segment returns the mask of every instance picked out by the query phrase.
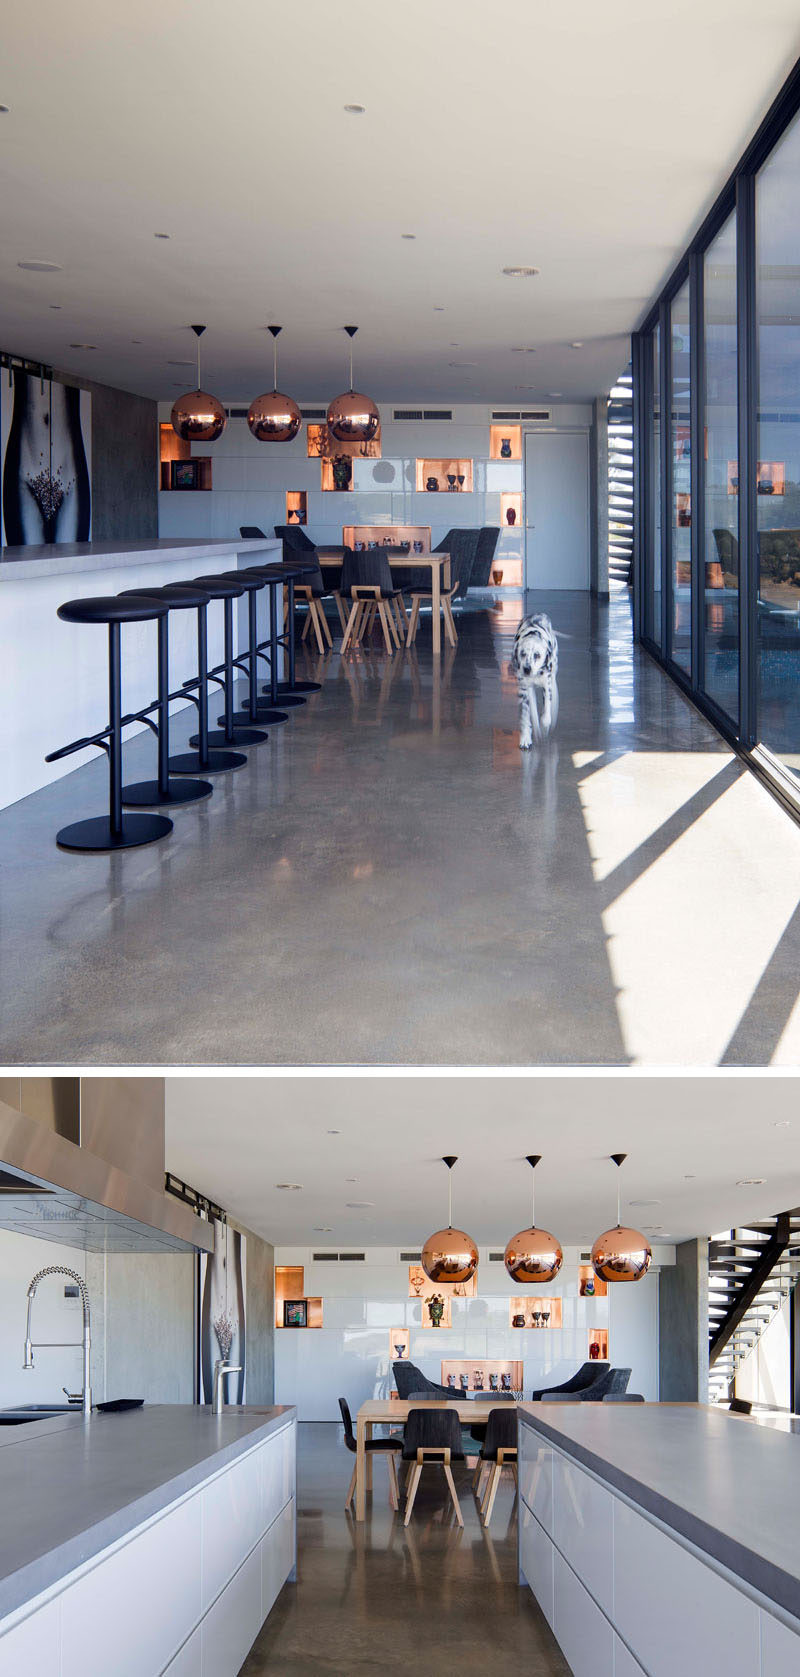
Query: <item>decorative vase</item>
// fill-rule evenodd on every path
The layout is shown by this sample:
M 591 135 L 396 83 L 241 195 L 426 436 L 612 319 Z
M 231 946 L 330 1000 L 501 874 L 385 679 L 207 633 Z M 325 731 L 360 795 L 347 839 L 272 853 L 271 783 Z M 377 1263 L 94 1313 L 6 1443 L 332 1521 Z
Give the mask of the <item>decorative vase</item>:
M 511 506 L 507 508 L 506 515 L 507 524 L 511 526 L 515 525 L 516 521 L 516 512 L 515 507 Z
M 444 1312 L 444 1300 L 441 1295 L 435 1294 L 427 1301 L 427 1306 L 432 1326 L 437 1329 L 441 1324 Z
M 492 579 L 495 586 L 499 586 L 502 581 L 503 573 L 501 569 L 492 570 Z
M 351 459 L 347 456 L 335 457 L 332 463 L 332 472 L 335 491 L 344 492 L 350 488 L 352 469 Z
M 461 1389 L 464 1391 L 468 1390 L 468 1373 L 462 1372 L 459 1377 Z
M 510 438 L 501 438 L 500 458 L 509 459 L 512 457 L 511 441 Z
M 450 492 L 454 492 L 456 483 L 456 474 L 446 474 Z
M 511 1389 L 511 1376 L 508 1372 L 501 1375 L 501 1390 L 508 1391 Z
M 395 1344 L 395 1351 L 398 1360 L 402 1360 L 405 1352 L 405 1346 L 402 1344 Z
M 525 1317 L 521 1314 L 516 1314 L 512 1319 L 512 1326 L 515 1328 L 524 1328 L 525 1324 Z
M 465 474 L 457 474 L 457 480 L 460 490 L 463 490 L 464 485 L 465 481 Z
M 490 1373 L 489 1380 L 490 1390 L 494 1392 L 498 1391 L 498 1386 L 499 1382 L 497 1373 Z
M 474 1370 L 474 1391 L 482 1391 L 484 1388 L 484 1381 L 483 1372 L 479 1369 Z
M 599 1360 L 600 1356 L 600 1346 L 596 1341 L 592 1341 L 589 1347 L 589 1356 L 590 1360 Z
M 449 1389 L 456 1389 L 456 1377 L 454 1373 L 450 1373 L 447 1377 L 447 1385 Z
M 438 480 L 435 476 L 431 476 L 426 479 L 426 491 L 431 492 L 437 492 L 439 487 Z

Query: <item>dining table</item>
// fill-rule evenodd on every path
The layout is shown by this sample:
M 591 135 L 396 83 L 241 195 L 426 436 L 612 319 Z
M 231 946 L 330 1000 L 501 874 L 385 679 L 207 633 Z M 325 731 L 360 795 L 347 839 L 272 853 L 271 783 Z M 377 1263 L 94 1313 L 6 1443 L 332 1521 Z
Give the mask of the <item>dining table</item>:
M 411 552 L 393 546 L 383 548 L 391 569 L 405 569 L 425 570 L 430 573 L 431 583 L 430 591 L 432 603 L 432 644 L 434 654 L 440 654 L 442 645 L 441 602 L 442 593 L 451 587 L 451 558 L 449 552 Z M 343 560 L 343 549 L 339 546 L 318 546 L 317 551 L 320 564 L 327 568 L 341 567 Z M 372 551 L 382 551 L 380 546 Z
M 359 1408 L 356 1420 L 356 1472 L 355 1519 L 363 1523 L 366 1517 L 366 1494 L 372 1487 L 372 1453 L 367 1453 L 365 1446 L 368 1439 L 372 1438 L 374 1425 L 403 1426 L 411 1409 L 454 1409 L 459 1415 L 463 1424 L 471 1426 L 486 1423 L 492 1409 L 510 1401 L 506 1394 L 488 1392 L 484 1396 L 459 1400 L 433 1399 L 429 1400 L 367 1399 Z M 480 1447 L 476 1443 L 475 1450 L 476 1455 Z

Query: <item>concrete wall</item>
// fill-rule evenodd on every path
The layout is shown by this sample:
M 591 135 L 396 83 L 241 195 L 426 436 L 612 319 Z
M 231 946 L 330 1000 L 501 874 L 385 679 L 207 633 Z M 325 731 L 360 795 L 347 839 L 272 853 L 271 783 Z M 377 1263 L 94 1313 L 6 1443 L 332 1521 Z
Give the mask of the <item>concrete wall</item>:
M 247 1369 L 246 1400 L 248 1404 L 271 1404 L 274 1400 L 274 1247 L 240 1225 L 232 1223 L 246 1238 L 246 1309 L 247 1331 Z
M 675 1250 L 675 1265 L 661 1269 L 659 1291 L 659 1397 L 661 1401 L 706 1403 L 708 1399 L 708 1240 L 704 1237 L 678 1244 Z
M 196 1261 L 192 1255 L 154 1254 L 86 1254 L 87 1277 L 92 1303 L 93 1336 L 92 1377 L 95 1400 L 142 1396 L 149 1403 L 193 1403 L 194 1393 L 194 1281 Z
M 65 384 L 88 390 L 92 398 L 92 539 L 97 540 L 155 539 L 158 535 L 158 407 L 156 401 L 59 372 L 56 376 Z

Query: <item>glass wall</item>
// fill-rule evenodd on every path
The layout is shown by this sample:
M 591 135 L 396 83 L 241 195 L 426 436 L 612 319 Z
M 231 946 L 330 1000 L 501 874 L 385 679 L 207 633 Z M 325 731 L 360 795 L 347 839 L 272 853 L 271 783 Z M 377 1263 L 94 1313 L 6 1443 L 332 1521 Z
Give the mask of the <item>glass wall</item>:
M 756 179 L 757 322 L 759 367 L 756 493 L 758 537 L 757 677 L 759 738 L 800 778 L 800 120 L 795 119 Z
M 739 488 L 738 461 L 736 219 L 732 213 L 706 251 L 703 266 L 704 327 L 704 428 L 705 492 L 703 541 L 704 639 L 703 689 L 735 722 L 738 718 L 739 606 Z
M 661 537 L 661 481 L 660 460 L 661 438 L 660 365 L 660 331 L 657 325 L 650 337 L 647 353 L 647 376 L 649 387 L 647 394 L 647 472 L 649 515 L 649 528 L 645 545 L 645 633 L 661 649 L 662 641 L 661 592 L 662 586 Z
M 691 460 L 690 435 L 691 397 L 690 346 L 690 306 L 688 280 L 672 301 L 670 308 L 671 368 L 670 437 L 671 473 L 670 565 L 672 585 L 671 650 L 674 661 L 690 675 L 691 671 Z

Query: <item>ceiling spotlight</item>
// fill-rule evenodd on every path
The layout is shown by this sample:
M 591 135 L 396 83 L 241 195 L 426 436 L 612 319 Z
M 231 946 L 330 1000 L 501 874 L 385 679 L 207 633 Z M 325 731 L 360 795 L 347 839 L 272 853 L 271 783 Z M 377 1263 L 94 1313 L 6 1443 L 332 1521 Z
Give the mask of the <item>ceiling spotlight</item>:
M 790 1127 L 790 1120 L 781 1120 L 779 1121 L 774 1121 L 772 1127 L 779 1128 L 786 1128 Z
M 569 346 L 574 349 L 579 349 L 585 346 L 584 345 L 583 341 L 573 341 Z
M 88 343 L 75 342 L 68 345 L 71 349 L 88 351 L 97 349 L 96 345 Z
M 62 265 L 50 261 L 39 259 L 25 259 L 17 262 L 18 268 L 28 271 L 46 273 L 62 271 Z
M 533 277 L 539 275 L 539 269 L 532 266 L 507 266 L 502 269 L 502 275 L 509 277 Z
M 134 339 L 136 340 L 131 340 L 131 344 L 139 346 L 142 344 L 142 340 L 138 340 Z
M 313 1232 L 332 1232 L 332 1226 L 314 1226 Z
M 548 393 L 549 397 L 555 399 L 563 397 L 563 393 L 559 391 L 552 391 Z
M 412 233 L 405 233 L 401 234 L 401 239 L 412 241 L 416 239 L 416 235 Z
M 280 1182 L 275 1185 L 276 1189 L 283 1191 L 302 1191 L 302 1185 L 297 1183 L 289 1182 Z
M 739 1186 L 749 1186 L 764 1185 L 766 1180 L 763 1178 L 745 1178 L 737 1180 L 736 1185 Z
M 155 238 L 161 240 L 167 240 L 171 237 L 168 233 L 162 232 L 157 232 L 153 234 Z
M 9 114 L 9 107 L 5 104 L 0 104 L 0 114 Z
M 477 367 L 477 363 L 469 362 L 463 362 L 451 361 L 448 366 L 455 368 L 473 368 Z
M 49 306 L 51 310 L 60 311 L 63 306 L 55 304 L 50 304 Z
M 434 1232 L 424 1243 L 421 1256 L 421 1265 L 428 1278 L 434 1283 L 461 1284 L 472 1278 L 478 1268 L 478 1249 L 471 1237 L 462 1230 L 454 1229 L 452 1225 L 452 1169 L 457 1160 L 456 1156 L 444 1156 L 442 1160 L 448 1170 L 449 1208 L 448 1227 Z
M 438 305 L 434 305 L 433 308 L 434 312 L 445 312 L 444 306 Z
M 356 115 L 365 114 L 365 106 L 358 104 L 345 104 L 344 110 L 347 114 Z
M 365 1209 L 374 1207 L 374 1202 L 362 1201 L 356 1201 L 354 1202 L 346 1202 L 346 1207 L 350 1209 Z
M 328 1129 L 326 1133 L 330 1135 L 337 1135 L 342 1132 L 338 1129 Z
M 631 1206 L 640 1207 L 657 1205 L 661 1203 L 659 1199 L 654 1198 L 650 1199 L 632 1199 L 628 1202 Z

